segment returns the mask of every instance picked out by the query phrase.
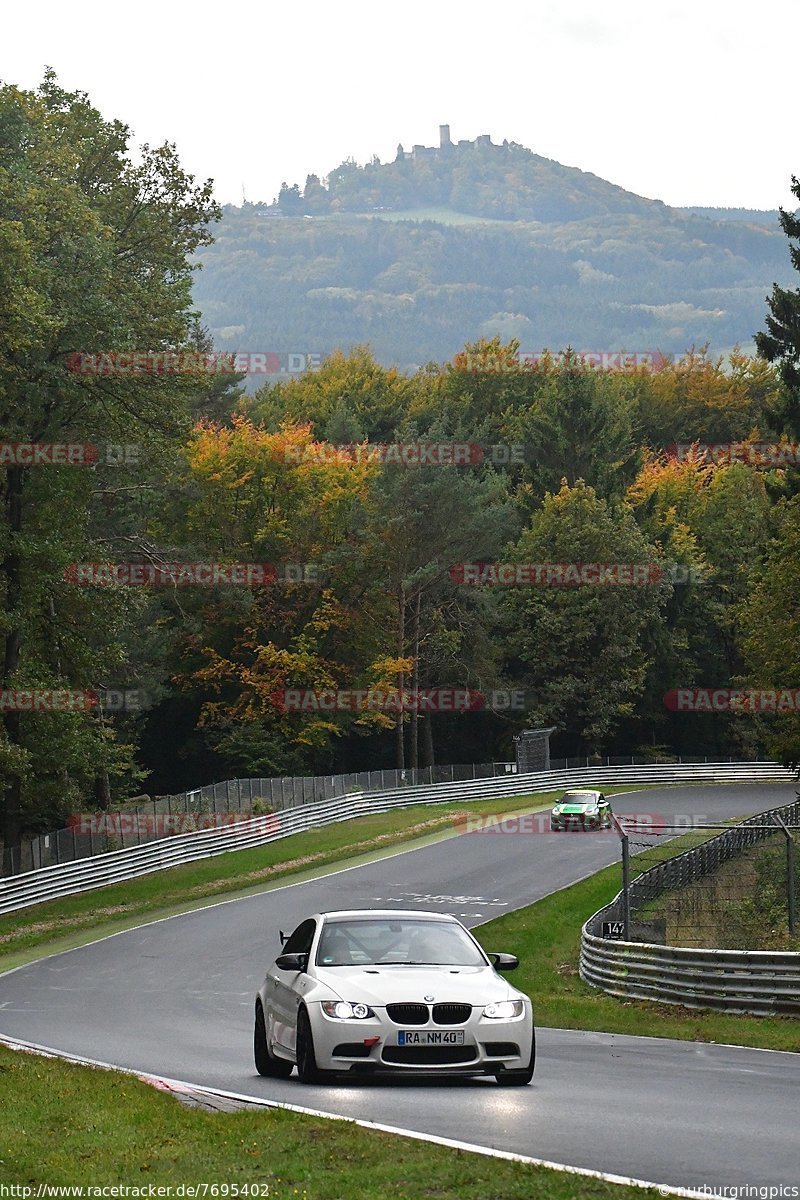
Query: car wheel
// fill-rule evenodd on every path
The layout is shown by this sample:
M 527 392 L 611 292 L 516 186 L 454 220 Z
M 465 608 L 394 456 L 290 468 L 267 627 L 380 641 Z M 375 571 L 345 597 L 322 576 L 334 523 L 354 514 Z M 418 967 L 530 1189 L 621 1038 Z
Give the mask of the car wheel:
M 305 1084 L 321 1083 L 330 1073 L 322 1070 L 317 1066 L 310 1021 L 306 1008 L 301 1008 L 298 1014 L 296 1040 L 296 1059 L 299 1079 Z
M 275 1057 L 270 1052 L 267 1039 L 265 1020 L 262 1006 L 259 1002 L 256 1006 L 254 1036 L 254 1056 L 256 1069 L 260 1075 L 277 1078 L 288 1078 L 292 1070 L 292 1065 L 289 1061 Z
M 532 1031 L 532 1040 L 530 1060 L 527 1068 L 517 1071 L 510 1071 L 508 1070 L 496 1073 L 495 1077 L 498 1084 L 505 1086 L 523 1086 L 528 1085 L 531 1081 L 534 1073 L 535 1061 L 535 1031 Z

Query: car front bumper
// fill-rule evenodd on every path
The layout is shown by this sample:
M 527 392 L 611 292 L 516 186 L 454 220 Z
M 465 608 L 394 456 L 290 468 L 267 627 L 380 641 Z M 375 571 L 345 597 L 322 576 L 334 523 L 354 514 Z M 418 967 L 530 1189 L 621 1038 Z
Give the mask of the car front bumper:
M 599 830 L 603 825 L 602 818 L 594 814 L 551 814 L 551 831 L 570 831 L 577 830 L 582 831 Z
M 376 1009 L 376 1017 L 363 1020 L 341 1020 L 327 1017 L 318 1005 L 309 1005 L 316 1060 L 321 1069 L 336 1071 L 483 1074 L 494 1074 L 504 1070 L 521 1071 L 529 1066 L 534 1038 L 531 1008 L 527 1003 L 523 1015 L 509 1020 L 491 1020 L 482 1016 L 482 1008 L 475 1009 L 466 1023 L 446 1027 L 430 1022 L 423 1025 L 398 1025 L 389 1019 L 384 1009 Z M 433 1031 L 442 1035 L 463 1033 L 463 1045 L 447 1041 L 435 1046 L 400 1046 L 399 1034 L 404 1030 L 419 1032 Z

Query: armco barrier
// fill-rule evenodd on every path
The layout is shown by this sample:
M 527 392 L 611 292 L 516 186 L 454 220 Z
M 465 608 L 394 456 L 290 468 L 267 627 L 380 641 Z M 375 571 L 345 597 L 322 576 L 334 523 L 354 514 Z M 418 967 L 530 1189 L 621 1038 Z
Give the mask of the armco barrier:
M 676 948 L 643 943 L 604 942 L 601 938 L 583 934 L 581 951 L 581 977 L 588 983 L 614 995 L 683 1005 L 689 1007 L 710 1007 L 725 1011 L 769 1015 L 784 1013 L 800 1014 L 800 952 L 737 951 L 710 949 Z
M 581 932 L 580 974 L 583 981 L 613 995 L 759 1015 L 800 1014 L 800 952 L 747 951 L 663 946 L 650 943 L 615 941 L 597 936 L 603 921 L 619 920 L 622 913 L 622 892 L 613 901 L 588 919 Z M 800 818 L 800 800 L 794 803 L 763 812 L 691 850 L 667 860 L 635 879 L 631 885 L 631 912 L 664 891 L 690 883 L 779 829 L 775 816 L 794 826 Z
M 23 840 L 23 844 L 0 854 L 0 878 L 15 875 L 156 841 L 164 837 L 225 824 L 214 819 L 222 814 L 234 821 L 259 811 L 278 811 L 358 793 L 491 778 L 516 772 L 516 763 L 507 762 L 448 764 L 423 768 L 384 769 L 337 775 L 227 779 L 178 794 L 135 797 L 115 810 L 109 809 L 94 822 L 87 813 L 74 814 L 66 828 L 47 830 Z M 588 761 L 575 760 L 550 764 L 550 769 L 589 765 Z M 609 759 L 605 765 L 613 765 L 625 759 Z
M 554 771 L 369 793 L 310 804 L 281 813 L 246 819 L 229 828 L 197 831 L 69 863 L 48 867 L 0 880 L 0 913 L 14 911 L 41 902 L 127 880 L 159 870 L 240 849 L 248 848 L 335 822 L 417 804 L 436 804 L 485 800 L 558 790 L 566 787 L 617 784 L 747 781 L 792 781 L 793 773 L 775 763 L 745 763 L 626 766 Z

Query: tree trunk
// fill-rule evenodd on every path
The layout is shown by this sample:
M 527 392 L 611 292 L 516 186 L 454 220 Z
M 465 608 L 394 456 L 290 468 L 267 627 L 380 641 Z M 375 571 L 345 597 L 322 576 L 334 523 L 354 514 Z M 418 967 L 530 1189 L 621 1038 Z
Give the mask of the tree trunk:
M 410 719 L 410 765 L 413 771 L 419 766 L 418 744 L 419 727 L 418 712 L 419 684 L 419 658 L 421 594 L 418 590 L 415 604 L 413 637 L 414 643 L 414 664 L 412 678 L 412 690 L 413 700 Z
M 433 729 L 433 713 L 427 713 L 422 723 L 423 745 L 423 767 L 432 767 L 435 765 L 434 754 Z
M 95 777 L 93 790 L 94 794 L 94 800 L 96 809 L 106 811 L 110 808 L 111 800 L 111 792 L 108 772 L 104 770 Z
M 405 675 L 401 672 L 398 678 L 398 686 L 400 702 L 396 726 L 396 766 L 398 770 L 404 770 L 405 764 L 403 710 L 402 704 L 405 685 Z M 402 582 L 398 589 L 398 657 L 403 659 L 405 651 L 405 620 L 406 598 Z
M 18 668 L 21 654 L 21 555 L 19 549 L 19 536 L 22 526 L 23 467 L 17 465 L 7 467 L 6 494 L 6 521 L 10 537 L 9 548 L 1 568 L 5 578 L 6 595 L 5 602 L 10 627 L 5 638 L 2 687 L 5 691 Z M 2 818 L 2 832 L 5 856 L 10 857 L 10 850 L 19 848 L 21 843 L 21 775 L 17 772 L 7 777 Z M 21 713 L 9 708 L 3 715 L 4 728 L 10 745 L 17 748 L 21 742 Z

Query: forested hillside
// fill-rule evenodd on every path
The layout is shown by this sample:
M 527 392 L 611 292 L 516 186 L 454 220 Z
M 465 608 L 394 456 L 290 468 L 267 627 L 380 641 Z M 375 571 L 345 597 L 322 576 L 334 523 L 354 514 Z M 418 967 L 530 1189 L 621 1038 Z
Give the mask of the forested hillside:
M 595 176 L 542 158 L 519 146 L 473 145 L 386 164 L 343 164 L 322 181 L 310 174 L 304 188 L 284 186 L 277 203 L 226 207 L 217 241 L 199 254 L 204 269 L 195 280 L 194 296 L 220 349 L 321 352 L 368 342 L 379 361 L 409 371 L 429 361 L 450 360 L 467 339 L 516 336 L 525 349 L 646 350 L 678 353 L 707 344 L 721 354 L 740 344 L 749 353 L 772 282 L 786 283 L 791 272 L 776 215 L 723 210 L 702 215 L 638 197 Z

